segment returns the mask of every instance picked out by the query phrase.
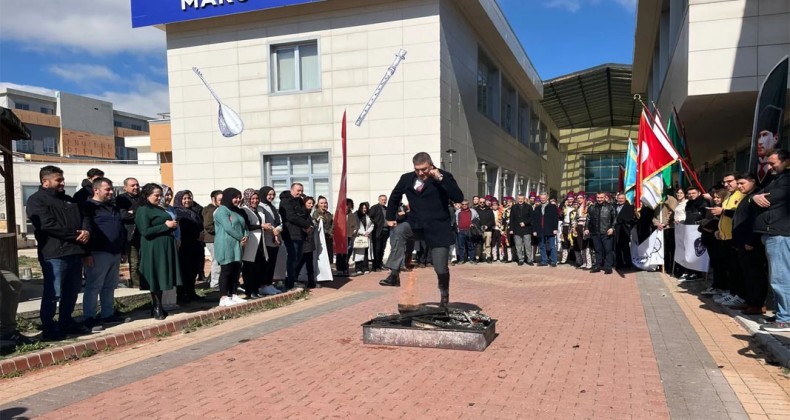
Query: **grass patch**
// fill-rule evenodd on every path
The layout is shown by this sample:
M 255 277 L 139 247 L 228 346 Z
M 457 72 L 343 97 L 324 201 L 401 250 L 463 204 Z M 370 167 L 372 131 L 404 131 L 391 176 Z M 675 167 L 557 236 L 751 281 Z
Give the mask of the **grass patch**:
M 17 371 L 13 371 L 13 372 L 6 374 L 0 375 L 0 379 L 10 379 L 19 377 L 23 376 L 23 372 Z
M 82 358 L 87 358 L 97 354 L 97 351 L 93 349 L 89 348 L 87 348 L 81 353 L 79 357 Z
M 40 341 L 36 342 L 27 344 L 17 345 L 15 352 L 18 353 L 25 353 L 32 352 L 44 349 L 50 346 Z
M 40 330 L 40 325 L 41 327 L 40 321 L 25 318 L 17 316 L 16 320 L 17 324 L 17 330 L 21 332 L 32 332 Z
M 162 338 L 170 337 L 172 335 L 171 332 L 167 331 L 163 331 L 165 332 L 157 333 L 155 335 L 156 337 L 161 339 Z
M 37 258 L 30 257 L 26 256 L 18 256 L 18 267 L 30 267 L 31 269 L 33 278 L 43 278 L 43 276 L 40 264 Z

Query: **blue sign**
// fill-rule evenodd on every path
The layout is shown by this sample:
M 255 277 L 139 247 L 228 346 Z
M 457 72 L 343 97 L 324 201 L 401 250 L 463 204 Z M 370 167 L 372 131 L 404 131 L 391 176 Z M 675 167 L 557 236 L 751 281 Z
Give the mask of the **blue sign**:
M 254 11 L 315 2 L 324 0 L 130 0 L 132 24 L 133 28 L 163 24 L 167 24 Z

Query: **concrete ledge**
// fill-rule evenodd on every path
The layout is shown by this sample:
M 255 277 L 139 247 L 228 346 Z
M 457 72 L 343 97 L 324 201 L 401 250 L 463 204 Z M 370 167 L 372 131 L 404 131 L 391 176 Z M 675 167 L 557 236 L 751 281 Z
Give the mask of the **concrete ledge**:
M 268 297 L 249 301 L 229 307 L 215 307 L 210 310 L 192 313 L 185 317 L 174 321 L 164 320 L 156 324 L 130 330 L 105 335 L 97 338 L 80 340 L 85 336 L 79 337 L 77 342 L 71 343 L 63 343 L 58 346 L 0 361 L 0 375 L 8 375 L 46 367 L 66 361 L 80 359 L 86 351 L 91 350 L 97 352 L 109 347 L 119 347 L 150 339 L 160 334 L 177 332 L 186 328 L 196 321 L 206 322 L 213 321 L 220 321 L 224 316 L 241 314 L 251 309 L 259 308 L 271 303 L 280 303 L 292 298 L 297 297 L 303 293 L 303 288 Z
M 751 318 L 727 307 L 719 305 L 754 337 L 760 347 L 766 351 L 776 363 L 786 368 L 790 368 L 790 332 L 786 336 L 781 333 L 774 334 L 766 331 L 759 330 L 760 324 Z M 788 344 L 783 344 L 778 337 L 784 337 Z

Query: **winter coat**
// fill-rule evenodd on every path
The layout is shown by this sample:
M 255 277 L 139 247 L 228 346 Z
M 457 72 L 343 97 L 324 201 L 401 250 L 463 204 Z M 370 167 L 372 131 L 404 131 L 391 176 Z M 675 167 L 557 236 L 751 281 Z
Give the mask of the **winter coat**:
M 61 258 L 72 255 L 84 255 L 86 251 L 86 246 L 76 241 L 78 230 L 91 230 L 88 218 L 84 216 L 78 204 L 69 196 L 64 193 L 41 188 L 29 197 L 26 206 L 26 213 L 34 227 L 36 240 L 40 255 L 45 259 Z
M 761 233 L 772 236 L 790 236 L 790 169 L 786 169 L 785 171 L 779 174 L 765 187 L 757 194 L 770 193 L 767 198 L 771 203 L 768 208 L 758 208 L 758 212 L 754 227 L 755 232 Z
M 280 194 L 280 199 L 279 212 L 284 228 L 282 234 L 283 240 L 306 240 L 307 234 L 303 229 L 307 228 L 312 226 L 312 222 L 303 200 L 301 197 L 293 197 L 290 191 L 286 190 Z

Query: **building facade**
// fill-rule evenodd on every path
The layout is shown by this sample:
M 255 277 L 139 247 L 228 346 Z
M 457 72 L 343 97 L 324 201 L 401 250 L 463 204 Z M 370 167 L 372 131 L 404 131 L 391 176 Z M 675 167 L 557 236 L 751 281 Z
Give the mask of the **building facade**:
M 453 1 L 445 0 L 327 0 L 265 10 L 244 10 L 250 3 L 224 4 L 225 9 L 244 12 L 190 19 L 191 8 L 176 17 L 148 20 L 141 25 L 157 23 L 166 31 L 170 101 L 173 182 L 177 189 L 189 188 L 200 198 L 214 189 L 271 185 L 279 192 L 300 181 L 309 195 L 325 195 L 334 206 L 342 170 L 341 117 L 347 112 L 348 195 L 357 202 L 375 200 L 376 195 L 389 192 L 402 173 L 412 170 L 411 157 L 422 150 L 431 154 L 436 164 L 454 173 L 466 196 L 560 189 L 562 161 L 558 148 L 558 130 L 539 102 L 543 94 L 543 84 L 494 0 Z M 217 103 L 191 69 L 197 66 L 222 101 L 242 116 L 245 131 L 236 137 L 224 138 L 217 129 Z M 400 49 L 407 50 L 406 59 L 401 63 L 360 126 L 353 124 Z M 164 9 L 173 5 L 142 0 L 132 0 L 134 24 L 136 4 Z M 150 9 L 144 16 L 151 17 L 159 9 Z
M 747 166 L 757 94 L 766 75 L 783 56 L 790 54 L 790 2 L 783 0 L 643 0 L 638 3 L 632 86 L 632 93 L 641 93 L 654 102 L 663 115 L 668 115 L 675 106 L 686 130 L 686 140 L 701 180 L 706 187 L 721 179 L 724 172 L 731 170 L 745 170 Z M 788 147 L 790 113 L 785 112 L 782 145 Z

